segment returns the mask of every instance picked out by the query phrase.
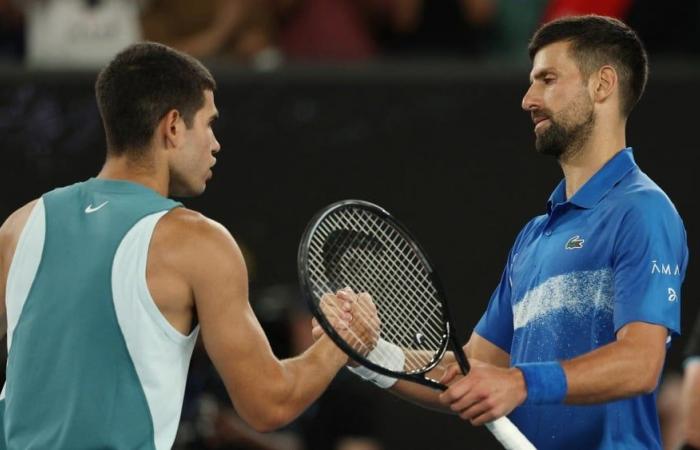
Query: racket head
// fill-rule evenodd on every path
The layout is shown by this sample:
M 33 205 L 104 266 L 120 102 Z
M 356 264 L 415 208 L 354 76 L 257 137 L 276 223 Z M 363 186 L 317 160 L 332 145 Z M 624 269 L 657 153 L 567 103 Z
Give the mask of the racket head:
M 443 287 L 423 249 L 410 232 L 386 210 L 370 202 L 359 200 L 343 200 L 325 207 L 311 219 L 301 239 L 298 255 L 298 272 L 301 289 L 312 313 L 329 337 L 355 361 L 374 371 L 384 375 L 412 380 L 423 383 L 423 374 L 436 366 L 442 358 L 450 341 L 451 324 Z M 358 292 L 368 292 L 377 306 L 382 325 L 380 337 L 401 347 L 422 350 L 420 359 L 406 364 L 404 371 L 396 371 L 370 360 L 353 348 L 336 330 L 320 306 L 323 293 L 333 293 L 347 286 Z M 429 287 L 430 297 L 427 301 L 431 313 L 423 317 L 408 318 L 408 324 L 401 323 L 406 317 L 394 318 L 397 309 L 407 307 L 415 313 L 422 313 L 420 303 L 397 304 L 389 289 L 399 287 L 401 280 L 385 276 L 386 272 L 390 272 L 408 261 L 414 265 L 401 269 L 407 272 L 413 271 L 420 274 L 420 280 L 413 280 L 413 287 Z M 421 330 L 427 327 L 429 332 L 423 335 Z M 401 330 L 404 325 L 408 328 L 403 335 Z M 421 345 L 421 335 L 425 336 Z

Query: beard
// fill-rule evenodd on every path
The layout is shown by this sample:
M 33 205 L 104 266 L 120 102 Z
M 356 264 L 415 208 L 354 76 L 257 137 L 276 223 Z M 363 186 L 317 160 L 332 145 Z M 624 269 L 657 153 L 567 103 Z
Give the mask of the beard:
M 553 114 L 546 114 L 550 122 L 546 129 L 536 136 L 535 146 L 537 151 L 542 154 L 553 156 L 559 160 L 568 158 L 575 154 L 581 149 L 592 133 L 595 123 L 595 119 L 592 101 L 586 96 L 558 114 L 562 118 L 555 118 Z

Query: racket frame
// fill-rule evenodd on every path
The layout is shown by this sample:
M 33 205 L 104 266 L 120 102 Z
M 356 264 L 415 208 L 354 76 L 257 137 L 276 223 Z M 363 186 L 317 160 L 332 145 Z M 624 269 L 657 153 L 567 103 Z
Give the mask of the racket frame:
M 450 344 L 453 348 L 457 360 L 463 373 L 469 371 L 469 365 L 460 345 L 457 340 L 444 289 L 442 284 L 425 252 L 412 234 L 407 228 L 387 211 L 379 206 L 363 200 L 349 199 L 336 202 L 327 206 L 313 216 L 306 228 L 300 242 L 297 261 L 298 272 L 301 290 L 313 315 L 333 342 L 345 352 L 352 359 L 358 363 L 378 373 L 387 376 L 414 382 L 436 389 L 445 390 L 446 386 L 424 375 L 438 365 Z M 389 223 L 399 232 L 415 253 L 421 260 L 441 302 L 444 329 L 440 347 L 428 364 L 422 368 L 406 372 L 398 372 L 387 369 L 374 363 L 354 350 L 336 331 L 320 308 L 320 299 L 316 300 L 308 272 L 309 263 L 308 259 L 310 242 L 316 230 L 320 224 L 327 216 L 340 210 L 349 208 L 357 208 L 371 211 L 385 221 Z

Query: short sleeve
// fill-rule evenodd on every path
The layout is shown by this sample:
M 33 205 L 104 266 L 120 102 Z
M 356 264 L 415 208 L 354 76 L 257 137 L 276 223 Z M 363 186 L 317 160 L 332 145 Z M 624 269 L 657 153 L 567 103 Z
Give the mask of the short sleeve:
M 688 254 L 685 229 L 681 220 L 671 202 L 661 193 L 654 193 L 636 200 L 621 220 L 613 256 L 614 286 L 615 291 L 614 324 L 616 331 L 628 323 L 638 321 L 666 326 L 672 334 L 680 334 L 680 314 L 681 288 L 687 265 Z
M 509 278 L 510 264 L 508 264 L 503 272 L 500 282 L 492 295 L 486 310 L 477 324 L 474 331 L 479 335 L 497 346 L 506 352 L 510 354 L 513 334 L 513 317 L 511 301 L 511 291 Z
M 513 324 L 512 294 L 511 283 L 511 271 L 513 255 L 515 254 L 517 245 L 517 239 L 516 244 L 510 252 L 507 262 L 497 286 L 490 299 L 487 309 L 477 324 L 474 330 L 477 334 L 500 348 L 510 354 L 514 329 Z

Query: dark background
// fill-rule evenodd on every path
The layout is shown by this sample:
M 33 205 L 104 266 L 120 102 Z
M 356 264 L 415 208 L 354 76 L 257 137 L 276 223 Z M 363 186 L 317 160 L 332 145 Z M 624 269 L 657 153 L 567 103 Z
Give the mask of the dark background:
M 444 64 L 420 65 L 285 68 L 272 74 L 213 68 L 220 86 L 215 99 L 221 115 L 215 130 L 222 147 L 213 179 L 203 197 L 185 200 L 185 204 L 223 223 L 242 245 L 250 268 L 252 295 L 270 285 L 296 283 L 296 247 L 307 221 L 322 206 L 343 198 L 359 198 L 375 202 L 392 212 L 416 234 L 437 267 L 447 290 L 460 339 L 465 340 L 480 316 L 500 276 L 507 253 L 520 227 L 533 216 L 543 213 L 547 197 L 562 175 L 555 161 L 535 153 L 531 119 L 519 107 L 527 85 L 527 69 Z M 51 188 L 92 177 L 102 165 L 105 146 L 92 90 L 95 73 L 39 73 L 17 69 L 0 74 L 0 218 Z M 695 190 L 699 149 L 695 140 L 700 100 L 700 69 L 653 63 L 648 91 L 628 123 L 628 145 L 633 146 L 638 164 L 670 195 L 686 224 L 691 257 L 683 292 L 682 328 L 688 332 L 698 308 L 697 236 L 700 232 L 699 204 Z M 369 411 L 356 401 L 341 406 L 358 414 L 372 414 L 378 435 L 389 449 L 436 449 L 497 448 L 487 434 L 453 418 L 420 409 L 354 380 L 345 380 L 361 392 L 370 392 L 375 403 Z M 672 345 L 666 370 L 679 369 L 683 336 Z

